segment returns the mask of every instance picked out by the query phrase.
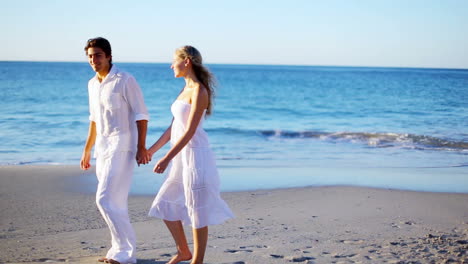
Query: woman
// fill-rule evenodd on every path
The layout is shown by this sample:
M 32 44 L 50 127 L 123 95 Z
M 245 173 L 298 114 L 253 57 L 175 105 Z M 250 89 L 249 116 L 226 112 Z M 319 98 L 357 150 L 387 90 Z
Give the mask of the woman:
M 213 153 L 209 147 L 207 135 L 202 127 L 204 116 L 211 114 L 213 102 L 213 76 L 202 63 L 202 57 L 198 50 L 190 46 L 185 46 L 176 50 L 171 67 L 176 78 L 184 77 L 185 81 L 185 86 L 171 107 L 171 111 L 174 117 L 170 126 L 148 151 L 152 155 L 169 141 L 171 142 L 171 148 L 164 157 L 159 160 L 154 168 L 154 172 L 163 173 L 172 160 L 172 165 L 170 171 L 152 205 L 148 215 L 163 219 L 175 241 L 177 249 L 177 253 L 167 264 L 173 264 L 192 259 L 191 264 L 203 263 L 208 236 L 208 225 L 220 224 L 234 215 L 220 196 L 219 189 L 220 182 Z M 192 225 L 194 246 L 193 259 L 184 232 L 183 225 Z

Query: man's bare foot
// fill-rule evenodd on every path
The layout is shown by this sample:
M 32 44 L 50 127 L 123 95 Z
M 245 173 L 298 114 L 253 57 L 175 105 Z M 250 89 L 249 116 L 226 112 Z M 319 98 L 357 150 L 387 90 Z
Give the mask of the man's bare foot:
M 115 264 L 119 264 L 121 263 L 117 261 L 112 259 L 107 259 L 106 263 Z
M 106 257 L 102 257 L 97 260 L 99 262 L 106 262 L 107 260 L 107 258 Z
M 191 260 L 192 256 L 190 252 L 184 254 L 179 252 L 168 262 L 165 264 L 176 264 L 182 261 L 184 261 Z

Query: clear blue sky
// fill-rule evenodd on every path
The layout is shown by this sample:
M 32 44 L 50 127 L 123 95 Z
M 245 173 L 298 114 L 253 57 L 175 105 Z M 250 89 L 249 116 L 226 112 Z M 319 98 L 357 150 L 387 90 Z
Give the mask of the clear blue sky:
M 65 61 L 86 61 L 83 48 L 87 39 L 98 36 L 103 36 L 111 41 L 115 62 L 170 62 L 175 48 L 185 44 L 192 44 L 201 51 L 207 63 L 278 64 L 311 65 L 375 66 L 468 68 L 468 0 L 340 0 L 243 0 L 227 1 L 221 0 L 203 1 L 139 0 L 129 1 L 119 0 L 97 1 L 79 0 L 75 1 L 57 0 L 1 0 L 0 27 L 1 37 L 0 60 Z

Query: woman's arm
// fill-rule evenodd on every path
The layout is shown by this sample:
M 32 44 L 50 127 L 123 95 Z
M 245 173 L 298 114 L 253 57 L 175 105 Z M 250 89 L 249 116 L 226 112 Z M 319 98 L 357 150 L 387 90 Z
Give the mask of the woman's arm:
M 171 124 L 166 130 L 160 137 L 148 150 L 149 155 L 151 156 L 161 148 L 168 142 L 169 142 L 171 137 L 172 121 Z
M 158 162 L 154 168 L 154 172 L 159 173 L 163 173 L 167 167 L 169 163 L 188 143 L 191 139 L 195 133 L 202 117 L 204 112 L 208 105 L 209 97 L 207 92 L 205 88 L 198 86 L 194 88 L 191 99 L 191 109 L 187 123 L 187 127 L 185 132 L 176 144 L 173 145 L 173 146 L 164 157 L 160 160 Z
M 166 144 L 166 143 L 170 141 L 171 135 L 172 124 L 174 120 L 175 119 L 172 119 L 171 124 L 161 136 L 148 150 L 150 157 Z M 179 95 L 184 91 L 183 87 L 179 93 Z

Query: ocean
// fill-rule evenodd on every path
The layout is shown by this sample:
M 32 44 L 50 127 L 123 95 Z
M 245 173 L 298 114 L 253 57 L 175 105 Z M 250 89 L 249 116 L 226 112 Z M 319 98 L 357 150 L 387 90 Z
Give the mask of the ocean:
M 222 190 L 227 191 L 331 185 L 350 185 L 423 191 L 468 193 L 468 69 L 441 69 L 254 65 L 226 65 L 214 64 L 208 66 L 217 78 L 218 84 L 213 115 L 206 120 L 204 125 L 215 153 L 222 181 Z M 70 164 L 78 166 L 88 129 L 88 105 L 87 82 L 94 74 L 87 63 L 33 62 L 0 62 L 0 165 L 53 164 Z M 149 147 L 161 134 L 171 122 L 170 106 L 184 84 L 184 80 L 174 78 L 169 64 L 117 63 L 116 67 L 134 74 L 141 87 L 151 116 L 147 140 Z M 153 157 L 152 165 L 136 167 L 132 194 L 155 194 L 164 177 L 151 172 L 155 162 L 169 147 L 165 147 Z

